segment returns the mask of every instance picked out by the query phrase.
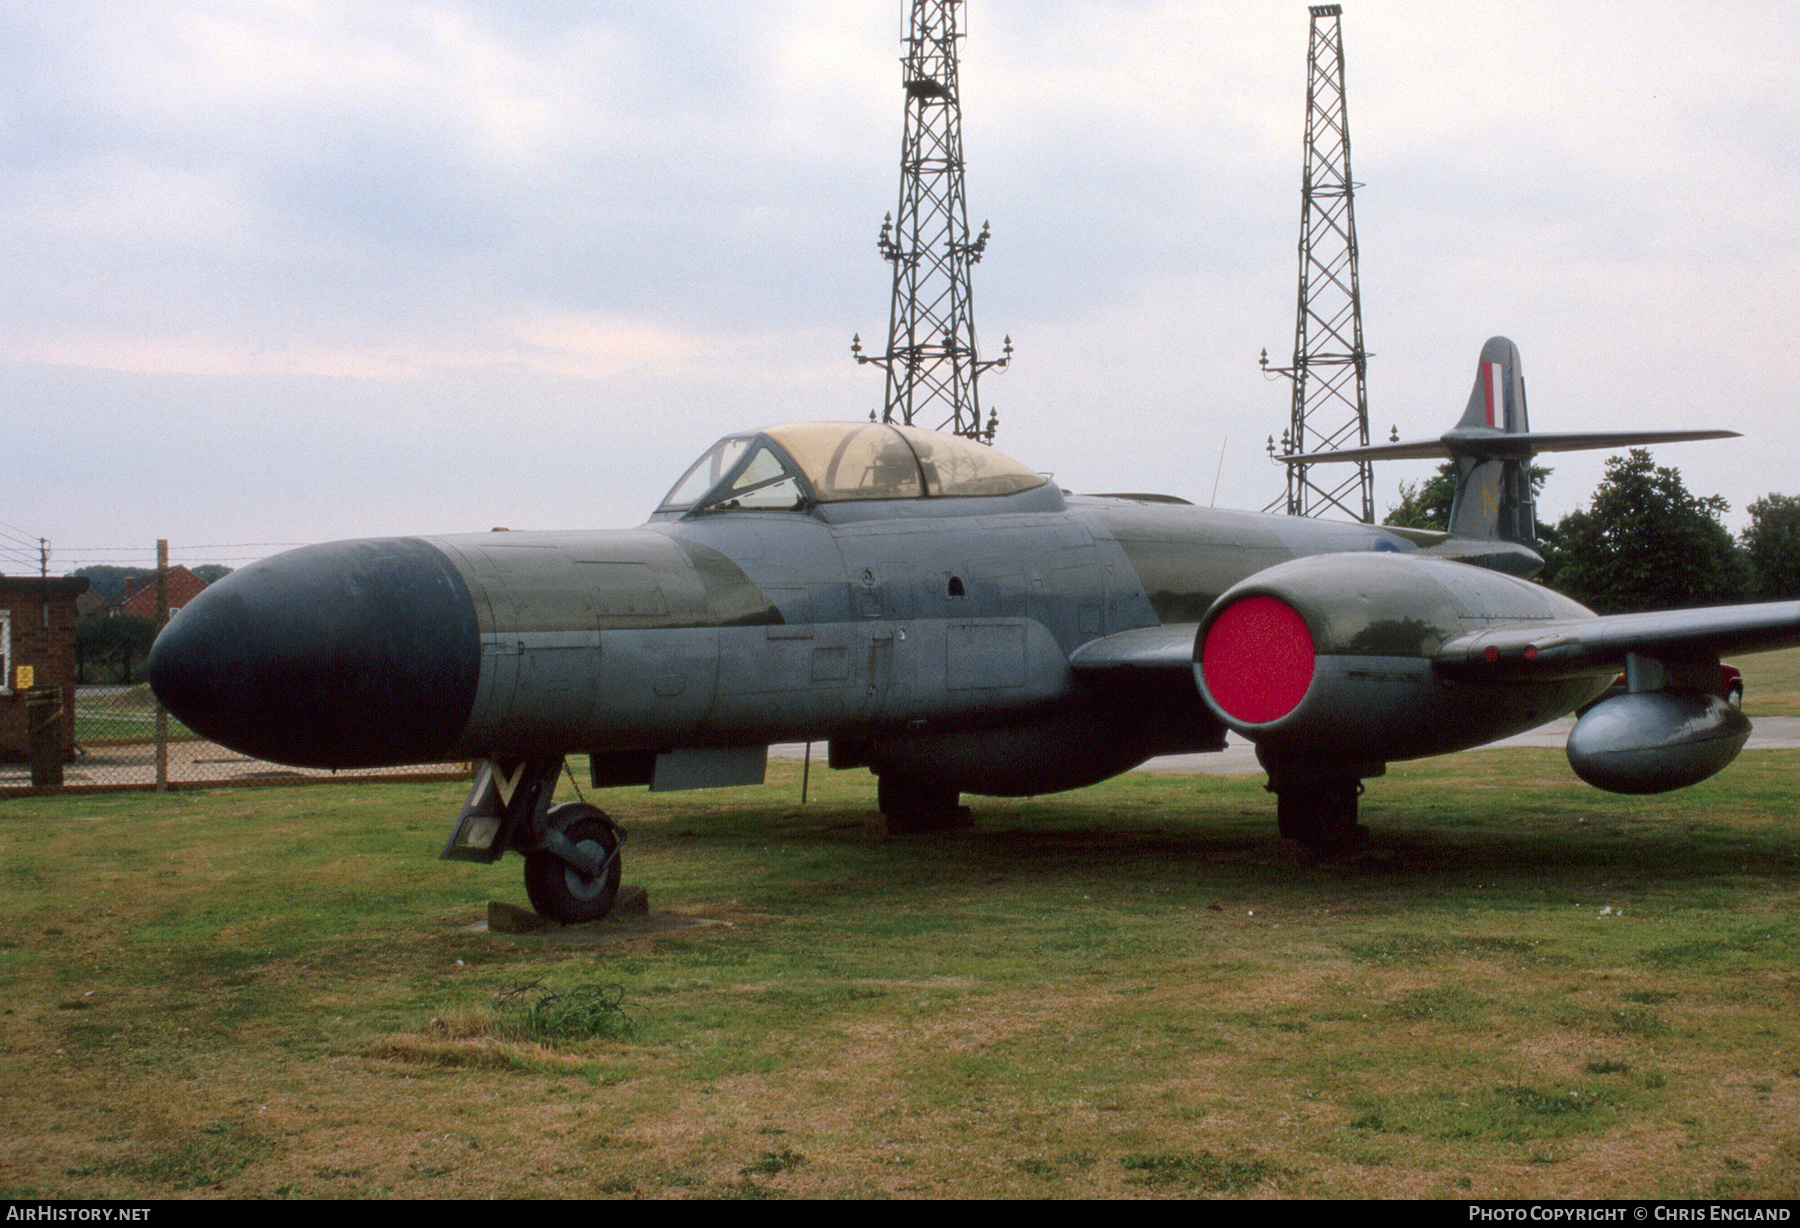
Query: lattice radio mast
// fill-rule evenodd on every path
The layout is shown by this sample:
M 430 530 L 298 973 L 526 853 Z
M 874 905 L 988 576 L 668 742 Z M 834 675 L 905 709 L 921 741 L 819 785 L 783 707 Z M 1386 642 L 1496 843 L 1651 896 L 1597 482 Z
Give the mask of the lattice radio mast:
M 882 421 L 921 425 L 991 443 L 998 424 L 992 410 L 984 427 L 977 388 L 980 374 L 1008 365 L 1013 349 L 1008 335 L 1001 359 L 982 361 L 978 356 L 969 267 L 980 261 L 990 236 L 987 223 L 971 242 L 965 197 L 957 60 L 959 0 L 912 0 L 903 78 L 906 101 L 898 210 L 885 219 L 876 244 L 894 270 L 888 346 L 884 354 L 863 355 L 859 334 L 853 338 L 852 352 L 858 362 L 879 364 L 888 373 Z
M 1365 350 L 1362 330 L 1348 124 L 1346 108 L 1340 5 L 1310 6 L 1309 70 L 1298 297 L 1293 367 L 1269 368 L 1266 349 L 1261 360 L 1265 371 L 1289 376 L 1292 382 L 1291 420 L 1279 443 L 1283 456 L 1369 445 Z M 1315 482 L 1311 465 L 1287 464 L 1287 492 L 1264 510 L 1318 517 L 1335 509 L 1365 522 L 1374 522 L 1372 465 L 1365 462 L 1327 465 L 1319 472 L 1342 478 L 1332 487 Z M 1275 456 L 1276 443 L 1271 436 L 1269 451 Z

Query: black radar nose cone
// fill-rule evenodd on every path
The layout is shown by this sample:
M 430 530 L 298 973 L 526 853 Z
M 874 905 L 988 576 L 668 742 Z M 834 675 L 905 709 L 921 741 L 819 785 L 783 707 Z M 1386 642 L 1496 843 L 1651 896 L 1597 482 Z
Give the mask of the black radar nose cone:
M 480 669 L 479 637 L 472 598 L 448 557 L 420 538 L 395 538 L 340 542 L 298 549 L 252 564 L 212 584 L 173 618 L 154 643 L 149 660 L 150 685 L 166 708 L 193 731 L 245 754 L 299 767 L 350 768 L 430 762 L 443 758 L 468 722 Z

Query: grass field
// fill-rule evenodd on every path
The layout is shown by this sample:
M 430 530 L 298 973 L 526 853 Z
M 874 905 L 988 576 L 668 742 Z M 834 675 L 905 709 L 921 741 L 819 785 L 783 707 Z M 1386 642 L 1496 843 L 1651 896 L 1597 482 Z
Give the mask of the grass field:
M 629 826 L 627 877 L 689 928 L 624 927 L 602 944 L 477 932 L 490 898 L 524 903 L 517 858 L 490 868 L 434 860 L 461 794 L 457 785 L 396 785 L 0 800 L 0 1087 L 0 1193 L 10 1197 L 889 1196 L 1800 1196 L 1800 839 L 1791 753 L 1751 751 L 1719 779 L 1660 799 L 1613 798 L 1578 784 L 1557 751 L 1504 750 L 1396 767 L 1364 799 L 1377 849 L 1347 864 L 1307 864 L 1279 840 L 1260 778 L 1131 776 L 1062 798 L 977 803 L 977 827 L 943 837 L 889 838 L 870 825 L 871 778 L 815 770 L 810 804 L 798 804 L 798 764 L 774 763 L 768 787 L 701 795 L 591 794 Z
M 1745 711 L 1752 716 L 1800 716 L 1800 649 L 1790 649 L 1784 651 L 1749 655 L 1732 659 L 1731 663 L 1738 666 L 1743 673 L 1746 688 Z

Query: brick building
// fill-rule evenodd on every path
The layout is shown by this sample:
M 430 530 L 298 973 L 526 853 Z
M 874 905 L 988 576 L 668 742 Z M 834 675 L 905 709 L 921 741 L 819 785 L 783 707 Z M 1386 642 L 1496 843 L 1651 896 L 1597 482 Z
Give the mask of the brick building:
M 114 607 L 118 612 L 152 618 L 156 617 L 156 576 L 152 573 L 134 579 L 128 585 Z M 168 612 L 171 616 L 186 605 L 208 584 L 184 565 L 176 565 L 168 570 L 167 589 Z
M 63 690 L 63 743 L 66 757 L 72 757 L 75 738 L 74 625 L 77 619 L 77 597 L 90 586 L 86 577 L 48 578 L 0 576 L 0 762 L 22 762 L 30 759 L 25 695 L 20 671 L 29 671 L 32 687 L 57 686 Z

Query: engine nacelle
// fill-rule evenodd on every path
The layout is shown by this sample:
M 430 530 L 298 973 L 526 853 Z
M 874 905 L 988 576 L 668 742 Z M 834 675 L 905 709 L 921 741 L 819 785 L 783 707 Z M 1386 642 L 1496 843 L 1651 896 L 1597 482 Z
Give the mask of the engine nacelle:
M 1587 784 L 1621 794 L 1650 794 L 1683 788 L 1716 774 L 1734 760 L 1751 733 L 1751 723 L 1743 713 L 1718 696 L 1687 688 L 1622 694 L 1592 707 L 1577 723 L 1567 739 L 1566 752 L 1572 768 Z
M 1500 624 L 1593 617 L 1584 607 L 1536 584 L 1465 564 L 1389 553 L 1315 555 L 1274 566 L 1239 583 L 1217 599 L 1199 626 L 1195 649 L 1195 678 L 1208 704 L 1229 727 L 1269 751 L 1295 759 L 1377 763 L 1457 751 L 1515 734 L 1567 713 L 1605 688 L 1610 672 L 1510 679 L 1454 676 L 1433 666 L 1432 653 L 1445 640 Z

